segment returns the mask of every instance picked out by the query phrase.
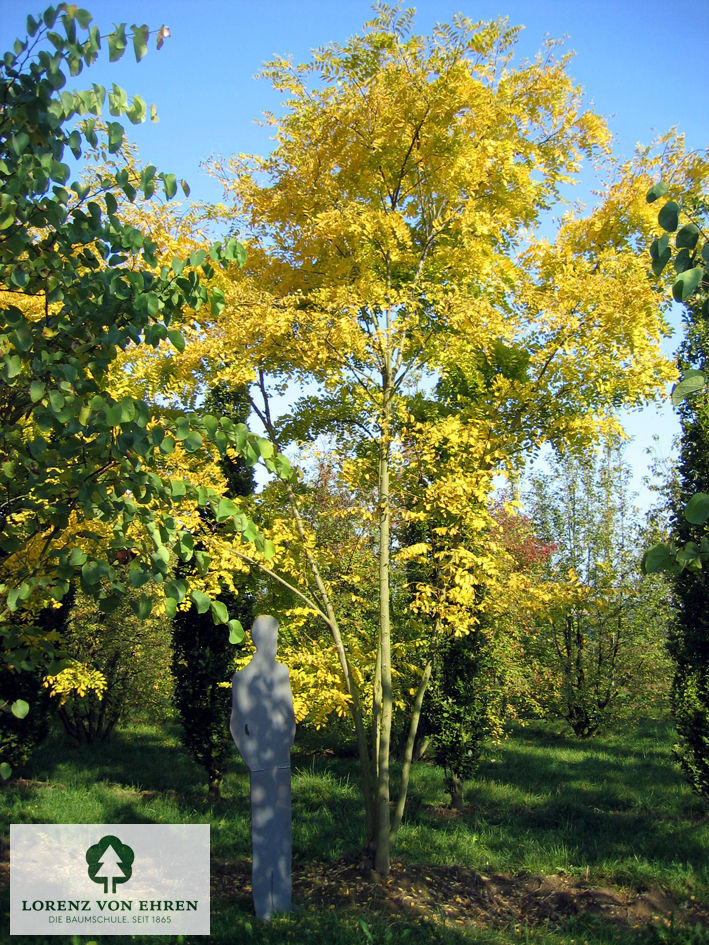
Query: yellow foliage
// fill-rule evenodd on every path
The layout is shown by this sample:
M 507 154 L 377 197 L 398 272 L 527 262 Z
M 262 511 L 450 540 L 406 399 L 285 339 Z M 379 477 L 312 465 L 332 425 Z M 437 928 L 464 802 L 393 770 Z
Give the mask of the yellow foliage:
M 100 671 L 89 667 L 73 659 L 68 666 L 55 675 L 49 675 L 44 678 L 43 684 L 49 691 L 51 696 L 57 699 L 60 706 L 65 704 L 71 695 L 77 695 L 83 698 L 89 692 L 93 692 L 100 701 L 107 687 L 106 679 Z

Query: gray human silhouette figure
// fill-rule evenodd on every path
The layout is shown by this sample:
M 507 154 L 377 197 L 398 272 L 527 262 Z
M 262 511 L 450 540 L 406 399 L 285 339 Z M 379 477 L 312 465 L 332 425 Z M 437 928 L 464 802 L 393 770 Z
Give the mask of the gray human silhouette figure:
M 250 633 L 257 650 L 248 665 L 234 675 L 232 685 L 232 709 L 230 730 L 236 746 L 250 773 L 252 845 L 252 885 L 255 914 L 266 921 L 274 911 L 291 911 L 291 857 L 292 839 L 290 751 L 295 737 L 295 721 L 288 667 L 276 661 L 278 623 L 272 616 L 257 616 Z

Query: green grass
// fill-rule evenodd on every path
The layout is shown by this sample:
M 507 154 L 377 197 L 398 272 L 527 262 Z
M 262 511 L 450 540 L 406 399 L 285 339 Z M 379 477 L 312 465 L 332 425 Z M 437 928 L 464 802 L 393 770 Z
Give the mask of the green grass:
M 447 803 L 440 771 L 424 763 L 414 768 L 408 812 L 394 857 L 408 863 L 467 866 L 483 874 L 571 874 L 599 886 L 661 887 L 678 900 L 709 904 L 709 820 L 706 809 L 687 789 L 671 759 L 672 731 L 669 723 L 646 720 L 632 730 L 580 742 L 562 735 L 556 726 L 539 723 L 515 730 L 507 740 L 490 747 L 475 779 L 466 786 L 466 812 L 453 818 L 440 809 Z M 225 780 L 222 801 L 209 802 L 201 772 L 181 747 L 175 727 L 136 725 L 118 732 L 108 746 L 78 748 L 57 735 L 37 751 L 18 779 L 1 787 L 2 839 L 7 843 L 10 823 L 210 823 L 212 859 L 224 868 L 247 861 L 250 855 L 248 776 L 236 759 Z M 704 930 L 615 928 L 598 918 L 578 916 L 557 927 L 478 928 L 448 925 L 435 916 L 394 916 L 366 907 L 359 911 L 307 909 L 262 926 L 250 915 L 242 897 L 238 902 L 219 897 L 212 900 L 212 941 L 241 943 L 324 942 L 328 945 L 399 945 L 479 945 L 525 942 L 535 945 L 708 945 L 709 937 Z M 293 753 L 294 866 L 328 862 L 359 850 L 364 836 L 357 767 L 354 759 Z M 95 937 L 14 937 L 11 945 L 62 945 L 71 943 L 178 942 L 175 936 Z M 9 928 L 9 892 L 4 889 L 0 907 L 3 929 Z M 205 940 L 187 936 L 185 945 Z
M 443 823 L 425 804 L 446 803 L 436 769 L 418 768 L 412 787 L 414 817 L 405 824 L 400 839 L 400 853 L 409 859 L 447 864 L 465 864 L 483 872 L 527 872 L 545 874 L 564 872 L 597 882 L 641 888 L 660 884 L 678 898 L 706 895 L 709 888 L 709 829 L 706 806 L 689 792 L 672 761 L 672 730 L 669 722 L 641 722 L 636 731 L 580 741 L 570 739 L 553 726 L 537 724 L 518 731 L 490 752 L 467 790 L 465 800 L 468 810 L 462 818 Z

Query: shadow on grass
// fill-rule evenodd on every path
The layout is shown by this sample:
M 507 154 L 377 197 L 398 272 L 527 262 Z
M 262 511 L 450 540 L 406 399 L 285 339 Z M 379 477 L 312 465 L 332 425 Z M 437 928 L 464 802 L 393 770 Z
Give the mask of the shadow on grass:
M 460 817 L 442 823 L 439 810 L 420 805 L 415 821 L 429 829 L 459 830 L 481 837 L 487 850 L 504 857 L 512 850 L 537 851 L 552 872 L 556 850 L 559 869 L 568 864 L 583 868 L 615 864 L 618 873 L 635 871 L 633 864 L 644 862 L 669 873 L 676 871 L 693 872 L 704 882 L 709 881 L 709 820 L 707 807 L 689 791 L 672 760 L 670 728 L 653 721 L 630 733 L 580 740 L 537 725 L 515 731 L 509 741 L 501 743 L 481 766 L 466 792 L 467 811 Z

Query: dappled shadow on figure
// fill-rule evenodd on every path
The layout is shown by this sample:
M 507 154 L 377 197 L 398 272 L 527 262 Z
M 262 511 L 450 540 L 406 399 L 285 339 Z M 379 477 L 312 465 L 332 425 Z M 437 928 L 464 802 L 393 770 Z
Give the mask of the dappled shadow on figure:
M 255 619 L 252 629 L 252 638 L 257 650 L 249 664 L 233 676 L 231 733 L 241 756 L 250 771 L 252 849 L 252 880 L 254 907 L 257 917 L 267 921 L 274 912 L 288 912 L 291 908 L 291 852 L 292 842 L 290 750 L 294 742 L 295 724 L 292 694 L 287 666 L 276 662 L 278 622 L 271 616 L 260 616 Z

